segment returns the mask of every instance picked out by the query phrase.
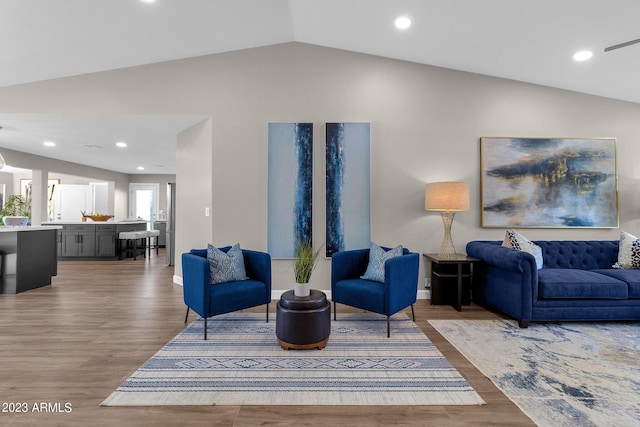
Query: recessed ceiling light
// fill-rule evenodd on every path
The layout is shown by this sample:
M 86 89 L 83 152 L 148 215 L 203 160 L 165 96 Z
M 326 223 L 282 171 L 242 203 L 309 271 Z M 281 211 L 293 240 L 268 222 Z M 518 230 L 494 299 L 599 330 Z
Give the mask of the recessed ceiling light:
M 408 17 L 404 16 L 400 17 L 398 17 L 395 21 L 395 26 L 399 29 L 406 29 L 410 27 L 411 25 L 411 21 Z
M 56 145 L 56 143 L 52 141 L 44 141 L 43 144 L 44 145 L 48 147 L 52 147 Z
M 593 52 L 588 50 L 585 50 L 577 52 L 573 55 L 573 59 L 576 61 L 584 61 L 588 60 L 593 57 Z
M 141 0 L 142 2 L 147 3 L 153 3 L 156 1 L 154 0 Z
M 116 141 L 116 146 L 122 148 L 123 148 L 127 147 L 127 143 L 122 141 L 118 141 L 117 143 Z
M 144 171 L 144 167 L 142 166 L 138 166 L 137 169 L 138 170 L 142 171 L 143 169 Z

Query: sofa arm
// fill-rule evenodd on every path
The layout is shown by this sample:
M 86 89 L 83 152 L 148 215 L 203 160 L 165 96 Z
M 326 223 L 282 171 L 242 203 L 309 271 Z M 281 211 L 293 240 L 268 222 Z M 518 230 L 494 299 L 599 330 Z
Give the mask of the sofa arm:
M 385 263 L 385 283 L 384 281 L 386 303 L 390 313 L 394 313 L 416 302 L 420 258 L 418 253 L 409 252 L 407 254 L 389 259 Z
M 183 296 L 185 304 L 201 316 L 208 317 L 207 307 L 208 301 L 208 287 L 210 284 L 210 265 L 208 259 L 191 253 L 183 253 L 182 258 L 183 286 Z
M 272 278 L 271 265 L 271 258 L 270 254 L 264 252 L 242 249 L 246 272 L 248 277 L 251 279 L 260 281 L 266 284 L 267 297 L 267 301 L 271 301 Z
M 502 247 L 499 242 L 483 241 L 468 242 L 466 249 L 469 256 L 477 258 L 481 260 L 474 278 L 473 296 L 481 303 L 490 305 L 519 320 L 526 321 L 531 320 L 533 300 L 537 299 L 538 279 L 538 272 L 534 257 L 528 253 L 510 248 Z
M 522 272 L 526 270 L 532 270 L 537 271 L 535 259 L 532 255 L 526 252 L 513 249 L 501 246 L 500 242 L 494 241 L 472 241 L 467 244 L 466 249 L 468 256 L 480 259 L 485 263 L 491 265 L 510 271 Z

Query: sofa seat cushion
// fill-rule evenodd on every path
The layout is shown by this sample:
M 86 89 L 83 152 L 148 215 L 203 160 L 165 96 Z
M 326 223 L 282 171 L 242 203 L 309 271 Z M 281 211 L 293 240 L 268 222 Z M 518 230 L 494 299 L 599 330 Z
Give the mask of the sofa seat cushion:
M 600 269 L 592 271 L 601 274 L 620 280 L 624 282 L 628 285 L 628 294 L 630 299 L 640 299 L 640 270 L 634 269 Z
M 618 279 L 591 271 L 576 269 L 550 268 L 538 271 L 539 298 L 546 299 L 628 299 L 628 287 L 626 283 Z
M 209 311 L 211 315 L 215 315 L 243 309 L 247 307 L 259 305 L 267 303 L 267 288 L 264 282 L 250 279 L 244 280 L 234 281 L 217 284 L 211 284 L 209 295 Z
M 350 306 L 361 308 L 368 307 L 368 310 L 378 313 L 384 313 L 384 284 L 379 282 L 363 279 L 349 279 L 340 281 L 335 284 L 335 294 L 334 299 Z M 347 286 L 340 286 L 344 284 Z

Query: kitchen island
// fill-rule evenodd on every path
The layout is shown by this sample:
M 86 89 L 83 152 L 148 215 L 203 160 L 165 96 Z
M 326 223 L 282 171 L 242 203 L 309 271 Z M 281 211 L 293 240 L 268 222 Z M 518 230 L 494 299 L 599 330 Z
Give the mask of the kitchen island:
M 110 220 L 103 222 L 62 221 L 42 223 L 46 227 L 55 226 L 59 227 L 57 238 L 57 256 L 64 259 L 114 259 L 119 256 L 118 238 L 119 232 L 132 231 L 142 231 L 147 229 L 147 222 L 143 220 Z
M 0 294 L 15 294 L 44 286 L 51 285 L 52 277 L 57 275 L 57 261 L 56 238 L 59 227 L 0 226 L 0 260 L 1 264 L 0 285 Z

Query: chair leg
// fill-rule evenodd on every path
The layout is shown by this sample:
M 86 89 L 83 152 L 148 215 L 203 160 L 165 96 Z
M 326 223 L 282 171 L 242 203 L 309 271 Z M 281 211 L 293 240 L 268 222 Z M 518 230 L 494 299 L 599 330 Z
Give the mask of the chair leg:
M 411 308 L 412 316 L 413 321 L 415 322 L 415 317 L 414 306 L 415 305 L 411 304 Z
M 190 309 L 187 305 L 187 309 L 185 317 L 185 325 L 187 322 Z
M 269 303 L 267 303 L 266 306 L 266 323 L 268 323 L 269 319 Z
M 205 316 L 204 321 L 204 340 L 207 340 L 207 319 Z
M 334 322 L 336 319 L 336 315 L 337 315 L 336 311 L 337 311 L 336 307 L 336 303 L 337 302 L 333 301 L 334 311 Z
M 387 336 L 389 339 L 390 335 L 390 316 L 387 316 Z

